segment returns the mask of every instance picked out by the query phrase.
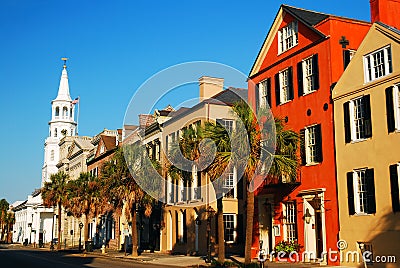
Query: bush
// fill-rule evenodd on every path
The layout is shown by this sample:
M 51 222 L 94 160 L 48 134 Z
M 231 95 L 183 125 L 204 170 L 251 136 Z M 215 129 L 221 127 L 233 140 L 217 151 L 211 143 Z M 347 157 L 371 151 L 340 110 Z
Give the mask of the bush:
M 300 244 L 294 242 L 282 241 L 278 243 L 277 243 L 274 249 L 275 252 L 284 252 L 288 254 L 289 254 L 294 251 L 295 252 L 299 252 L 302 247 Z

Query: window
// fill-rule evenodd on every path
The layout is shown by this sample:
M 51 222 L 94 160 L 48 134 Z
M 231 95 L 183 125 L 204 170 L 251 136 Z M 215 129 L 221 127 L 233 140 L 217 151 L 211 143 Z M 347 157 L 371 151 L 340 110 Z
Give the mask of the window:
M 232 133 L 232 132 L 234 128 L 234 120 L 226 119 L 216 119 L 216 122 L 221 125 L 226 129 L 228 133 Z
M 374 179 L 374 169 L 360 169 L 347 173 L 348 199 L 349 213 L 350 215 L 359 214 L 372 214 L 376 212 L 375 196 Z
M 57 135 L 57 128 L 55 128 L 54 133 L 54 137 L 57 137 L 58 133 Z
M 292 73 L 292 67 L 290 67 L 286 69 L 281 71 L 277 74 L 275 76 L 275 83 L 276 99 L 276 103 L 277 105 L 285 103 L 293 99 L 293 94 Z
M 354 56 L 356 52 L 356 50 L 346 49 L 348 50 L 343 50 L 343 57 L 344 65 L 344 69 L 346 69 L 351 60 Z
M 225 214 L 223 215 L 224 229 L 224 238 L 226 243 L 234 243 L 236 238 L 236 214 Z
M 279 30 L 278 35 L 278 52 L 281 53 L 297 45 L 298 43 L 298 26 L 297 21 L 293 21 L 286 26 Z
M 59 115 L 60 110 L 59 107 L 56 107 L 55 112 L 55 116 L 58 117 Z
M 318 54 L 316 54 L 298 63 L 297 67 L 298 85 L 298 95 L 301 96 L 312 92 L 318 89 L 319 87 L 319 79 L 318 58 Z
M 271 83 L 270 78 L 267 79 L 259 83 L 258 84 L 256 88 L 256 105 L 257 113 L 261 107 L 262 110 L 263 109 L 267 109 L 267 103 L 269 108 L 271 105 Z
M 400 210 L 400 197 L 399 193 L 400 181 L 399 170 L 400 172 L 400 167 L 399 163 L 392 165 L 389 167 L 390 175 L 390 184 L 391 190 L 392 206 L 393 212 L 399 212 Z
M 54 154 L 55 154 L 53 149 L 52 151 L 51 149 L 50 160 L 53 161 L 54 161 Z
M 100 154 L 104 153 L 106 150 L 105 146 L 102 144 L 99 151 Z
M 235 173 L 232 172 L 227 174 L 223 181 L 223 191 L 226 192 L 225 197 L 231 198 L 235 198 L 235 181 L 236 183 L 235 177 Z
M 369 82 L 392 73 L 392 68 L 391 49 L 390 45 L 364 56 L 364 62 L 365 82 Z
M 345 142 L 358 141 L 368 138 L 372 137 L 371 111 L 370 108 L 370 95 L 364 95 L 366 96 L 359 97 L 348 102 L 344 103 L 344 115 L 345 137 Z
M 400 130 L 400 92 L 399 94 L 400 89 L 400 85 L 395 85 L 386 89 L 386 108 L 388 132 L 390 133 L 395 131 L 396 130 Z
M 63 107 L 63 118 L 67 118 L 68 116 L 68 108 L 67 107 Z
M 301 149 L 300 153 L 302 162 L 302 165 L 306 165 L 311 164 L 318 163 L 322 162 L 322 142 L 321 125 L 315 125 L 313 126 L 307 127 L 304 129 L 300 130 L 301 145 Z
M 296 203 L 294 202 L 288 202 L 284 204 L 285 208 L 285 215 L 286 219 L 285 220 L 286 236 L 286 240 L 290 242 L 294 242 L 297 238 L 296 225 Z

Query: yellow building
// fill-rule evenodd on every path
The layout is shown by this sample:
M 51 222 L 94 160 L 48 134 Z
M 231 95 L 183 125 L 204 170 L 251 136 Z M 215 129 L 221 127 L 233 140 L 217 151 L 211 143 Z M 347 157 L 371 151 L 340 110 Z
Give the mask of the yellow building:
M 374 23 L 340 79 L 334 88 L 332 95 L 334 106 L 335 133 L 340 230 L 339 234 L 341 255 L 341 263 L 345 265 L 362 267 L 373 263 L 373 267 L 400 267 L 400 202 L 399 198 L 400 168 L 400 31 L 379 22 Z M 362 254 L 370 260 L 363 261 Z M 393 255 L 397 259 L 396 264 Z

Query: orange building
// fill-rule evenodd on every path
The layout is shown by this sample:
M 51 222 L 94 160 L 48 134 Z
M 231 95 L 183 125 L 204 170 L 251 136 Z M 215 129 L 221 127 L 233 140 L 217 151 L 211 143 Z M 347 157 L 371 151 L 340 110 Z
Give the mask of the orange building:
M 275 117 L 283 118 L 287 126 L 300 134 L 301 141 L 300 152 L 301 164 L 297 181 L 291 182 L 286 180 L 274 181 L 265 180 L 265 184 L 256 191 L 256 210 L 253 235 L 253 257 L 259 251 L 259 241 L 263 240 L 263 248 L 270 254 L 279 241 L 291 241 L 299 243 L 306 254 L 299 259 L 305 261 L 317 261 L 330 264 L 339 263 L 328 259 L 324 253 L 330 250 L 337 250 L 338 235 L 339 231 L 334 141 L 333 107 L 331 97 L 331 90 L 338 80 L 369 29 L 371 23 L 282 5 L 279 10 L 250 72 L 249 99 L 256 109 L 269 105 Z

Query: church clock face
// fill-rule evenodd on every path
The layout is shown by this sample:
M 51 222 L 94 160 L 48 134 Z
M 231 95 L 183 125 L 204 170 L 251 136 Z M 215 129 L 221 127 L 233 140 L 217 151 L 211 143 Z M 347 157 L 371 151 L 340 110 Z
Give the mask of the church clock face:
M 63 136 L 66 136 L 67 132 L 66 128 L 65 130 L 64 128 L 61 132 Z

